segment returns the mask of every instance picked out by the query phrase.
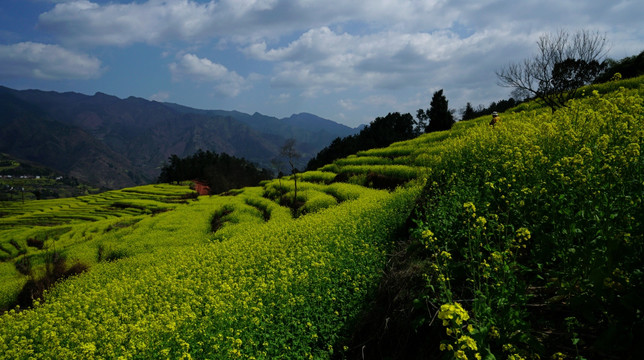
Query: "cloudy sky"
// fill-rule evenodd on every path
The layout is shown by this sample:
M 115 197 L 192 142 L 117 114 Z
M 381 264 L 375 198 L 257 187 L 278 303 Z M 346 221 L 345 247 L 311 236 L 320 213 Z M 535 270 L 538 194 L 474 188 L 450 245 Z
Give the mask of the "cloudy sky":
M 0 85 L 20 89 L 31 88 L 92 94 L 98 91 L 124 98 L 134 96 L 206 109 L 236 110 L 282 117 L 301 112 L 309 112 L 353 127 L 394 111 L 415 113 L 418 108 L 428 108 L 432 93 L 443 88 L 451 108 L 460 109 L 468 102 L 476 106 L 509 97 L 511 90 L 497 86 L 495 71 L 510 62 L 518 62 L 534 53 L 539 35 L 564 29 L 574 32 L 582 28 L 606 34 L 610 47 L 608 56 L 617 60 L 644 51 L 644 1 L 638 0 L 368 0 L 110 0 L 1 0 L 0 5 Z

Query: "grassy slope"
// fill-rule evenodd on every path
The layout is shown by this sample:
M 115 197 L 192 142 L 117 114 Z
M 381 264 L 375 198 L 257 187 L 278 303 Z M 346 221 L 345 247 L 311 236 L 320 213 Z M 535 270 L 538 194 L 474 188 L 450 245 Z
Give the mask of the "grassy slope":
M 528 177 L 530 171 L 546 171 L 547 167 L 524 169 L 512 167 L 532 159 L 532 133 L 556 145 L 549 161 L 556 162 L 592 139 L 583 137 L 573 142 L 567 141 L 570 129 L 583 132 L 587 125 L 578 122 L 558 125 L 561 119 L 533 105 L 524 105 L 514 113 L 503 114 L 501 125 L 491 130 L 485 118 L 457 124 L 451 131 L 426 135 L 382 149 L 365 151 L 301 176 L 306 182 L 298 181 L 298 201 L 304 204 L 292 219 L 289 209 L 279 205 L 293 199 L 293 181 L 286 179 L 270 181 L 257 188 L 247 188 L 233 192 L 234 196 L 214 196 L 187 205 L 171 206 L 175 210 L 155 215 L 144 214 L 159 206 L 139 199 L 133 208 L 119 206 L 118 215 L 100 215 L 100 206 L 86 208 L 79 218 L 80 210 L 62 211 L 77 205 L 58 203 L 49 207 L 57 220 L 71 220 L 71 230 L 60 237 L 61 244 L 67 242 L 67 255 L 93 264 L 99 244 L 122 249 L 131 256 L 115 262 L 95 264 L 89 272 L 58 285 L 33 310 L 6 313 L 0 320 L 0 352 L 13 359 L 38 354 L 42 357 L 76 356 L 161 358 L 198 357 L 306 357 L 323 358 L 342 351 L 336 347 L 340 332 L 356 318 L 365 299 L 375 290 L 397 230 L 404 224 L 419 191 L 416 185 L 392 193 L 365 188 L 361 185 L 393 184 L 416 178 L 423 182 L 451 185 L 456 178 L 502 168 L 506 179 Z M 591 97 L 580 104 L 581 109 L 596 107 L 598 114 L 610 108 L 595 106 L 605 102 L 634 118 L 626 127 L 642 128 L 642 109 L 614 98 Z M 0 219 L 15 226 L 41 220 L 35 208 Z M 459 185 L 452 202 L 462 208 L 468 193 L 477 193 L 479 182 Z M 640 90 L 626 96 L 642 98 L 641 78 L 626 85 Z M 354 184 L 330 183 L 336 174 Z M 133 218 L 132 222 L 120 227 L 117 216 Z M 629 134 L 641 146 L 642 132 Z M 452 226 L 440 229 L 445 233 L 461 233 Z M 3 272 L 11 272 L 12 262 L 3 262 Z M 211 233 L 213 218 L 218 219 L 218 232 Z M 638 152 L 633 161 L 641 169 L 642 157 Z M 12 233 L 24 240 L 25 236 L 3 229 L 2 237 Z M 87 197 L 83 202 L 90 205 L 96 197 Z M 612 117 L 620 125 L 625 117 Z M 641 243 L 641 232 L 632 234 Z M 456 302 L 459 296 L 442 299 Z M 598 119 L 587 117 L 589 124 Z M 532 227 L 527 216 L 525 226 Z M 599 89 L 609 91 L 608 85 Z

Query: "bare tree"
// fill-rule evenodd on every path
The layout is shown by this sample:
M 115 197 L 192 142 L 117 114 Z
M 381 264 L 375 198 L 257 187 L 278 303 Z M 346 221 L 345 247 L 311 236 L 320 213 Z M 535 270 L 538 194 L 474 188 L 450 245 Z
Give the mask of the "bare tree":
M 271 164 L 273 168 L 276 172 L 276 176 L 278 180 L 279 187 L 280 205 L 282 202 L 283 190 L 281 180 L 282 174 L 283 176 L 282 169 L 283 163 L 280 159 L 276 157 L 271 160 Z
M 573 97 L 581 86 L 588 84 L 598 76 L 605 66 L 605 58 L 607 51 L 607 41 L 605 35 L 585 30 L 580 30 L 571 36 L 567 31 L 560 30 L 557 34 L 543 34 L 537 42 L 538 52 L 534 57 L 526 59 L 521 63 L 512 63 L 495 73 L 499 80 L 499 85 L 514 88 L 516 93 L 527 94 L 540 99 L 554 111 L 558 108 L 566 106 L 566 102 Z
M 280 150 L 280 155 L 287 159 L 288 162 L 291 169 L 291 172 L 294 178 L 294 198 L 292 204 L 294 208 L 297 200 L 297 170 L 294 163 L 295 160 L 301 157 L 300 153 L 295 149 L 296 140 L 292 138 L 287 139 Z

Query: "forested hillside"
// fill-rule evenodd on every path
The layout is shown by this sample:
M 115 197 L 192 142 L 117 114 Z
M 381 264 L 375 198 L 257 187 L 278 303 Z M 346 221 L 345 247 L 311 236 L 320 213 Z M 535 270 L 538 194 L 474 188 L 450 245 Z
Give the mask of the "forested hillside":
M 258 186 L 234 190 L 220 196 L 192 198 L 188 186 L 160 185 L 126 189 L 76 199 L 3 203 L 0 244 L 6 254 L 1 262 L 2 304 L 9 308 L 27 283 L 40 281 L 58 266 L 65 280 L 58 283 L 27 308 L 13 309 L 0 316 L 0 356 L 6 358 L 256 358 L 400 358 L 516 359 L 635 358 L 644 332 L 644 275 L 641 270 L 644 251 L 642 199 L 644 192 L 644 77 L 586 87 L 563 108 L 553 112 L 536 101 L 525 103 L 504 113 L 493 128 L 487 116 L 455 124 L 451 130 L 429 133 L 385 147 L 363 150 L 313 170 L 263 182 Z M 53 260 L 64 256 L 63 265 Z

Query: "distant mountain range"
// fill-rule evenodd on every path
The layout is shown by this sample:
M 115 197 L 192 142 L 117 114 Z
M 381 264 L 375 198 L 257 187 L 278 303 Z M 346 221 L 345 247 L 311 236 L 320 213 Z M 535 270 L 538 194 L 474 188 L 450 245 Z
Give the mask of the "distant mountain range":
M 0 151 L 16 158 L 36 162 L 94 185 L 109 188 L 118 188 L 154 182 L 164 162 L 172 153 L 184 158 L 200 149 L 242 157 L 268 168 L 271 160 L 279 155 L 279 148 L 287 138 L 296 138 L 298 151 L 303 155 L 297 167 L 304 168 L 308 160 L 337 137 L 344 137 L 359 132 L 360 128 L 351 128 L 305 112 L 281 119 L 256 113 L 252 115 L 236 111 L 202 110 L 176 104 L 156 102 L 134 97 L 124 99 L 98 92 L 92 96 L 70 92 L 63 93 L 34 90 L 16 90 L 0 86 Z

